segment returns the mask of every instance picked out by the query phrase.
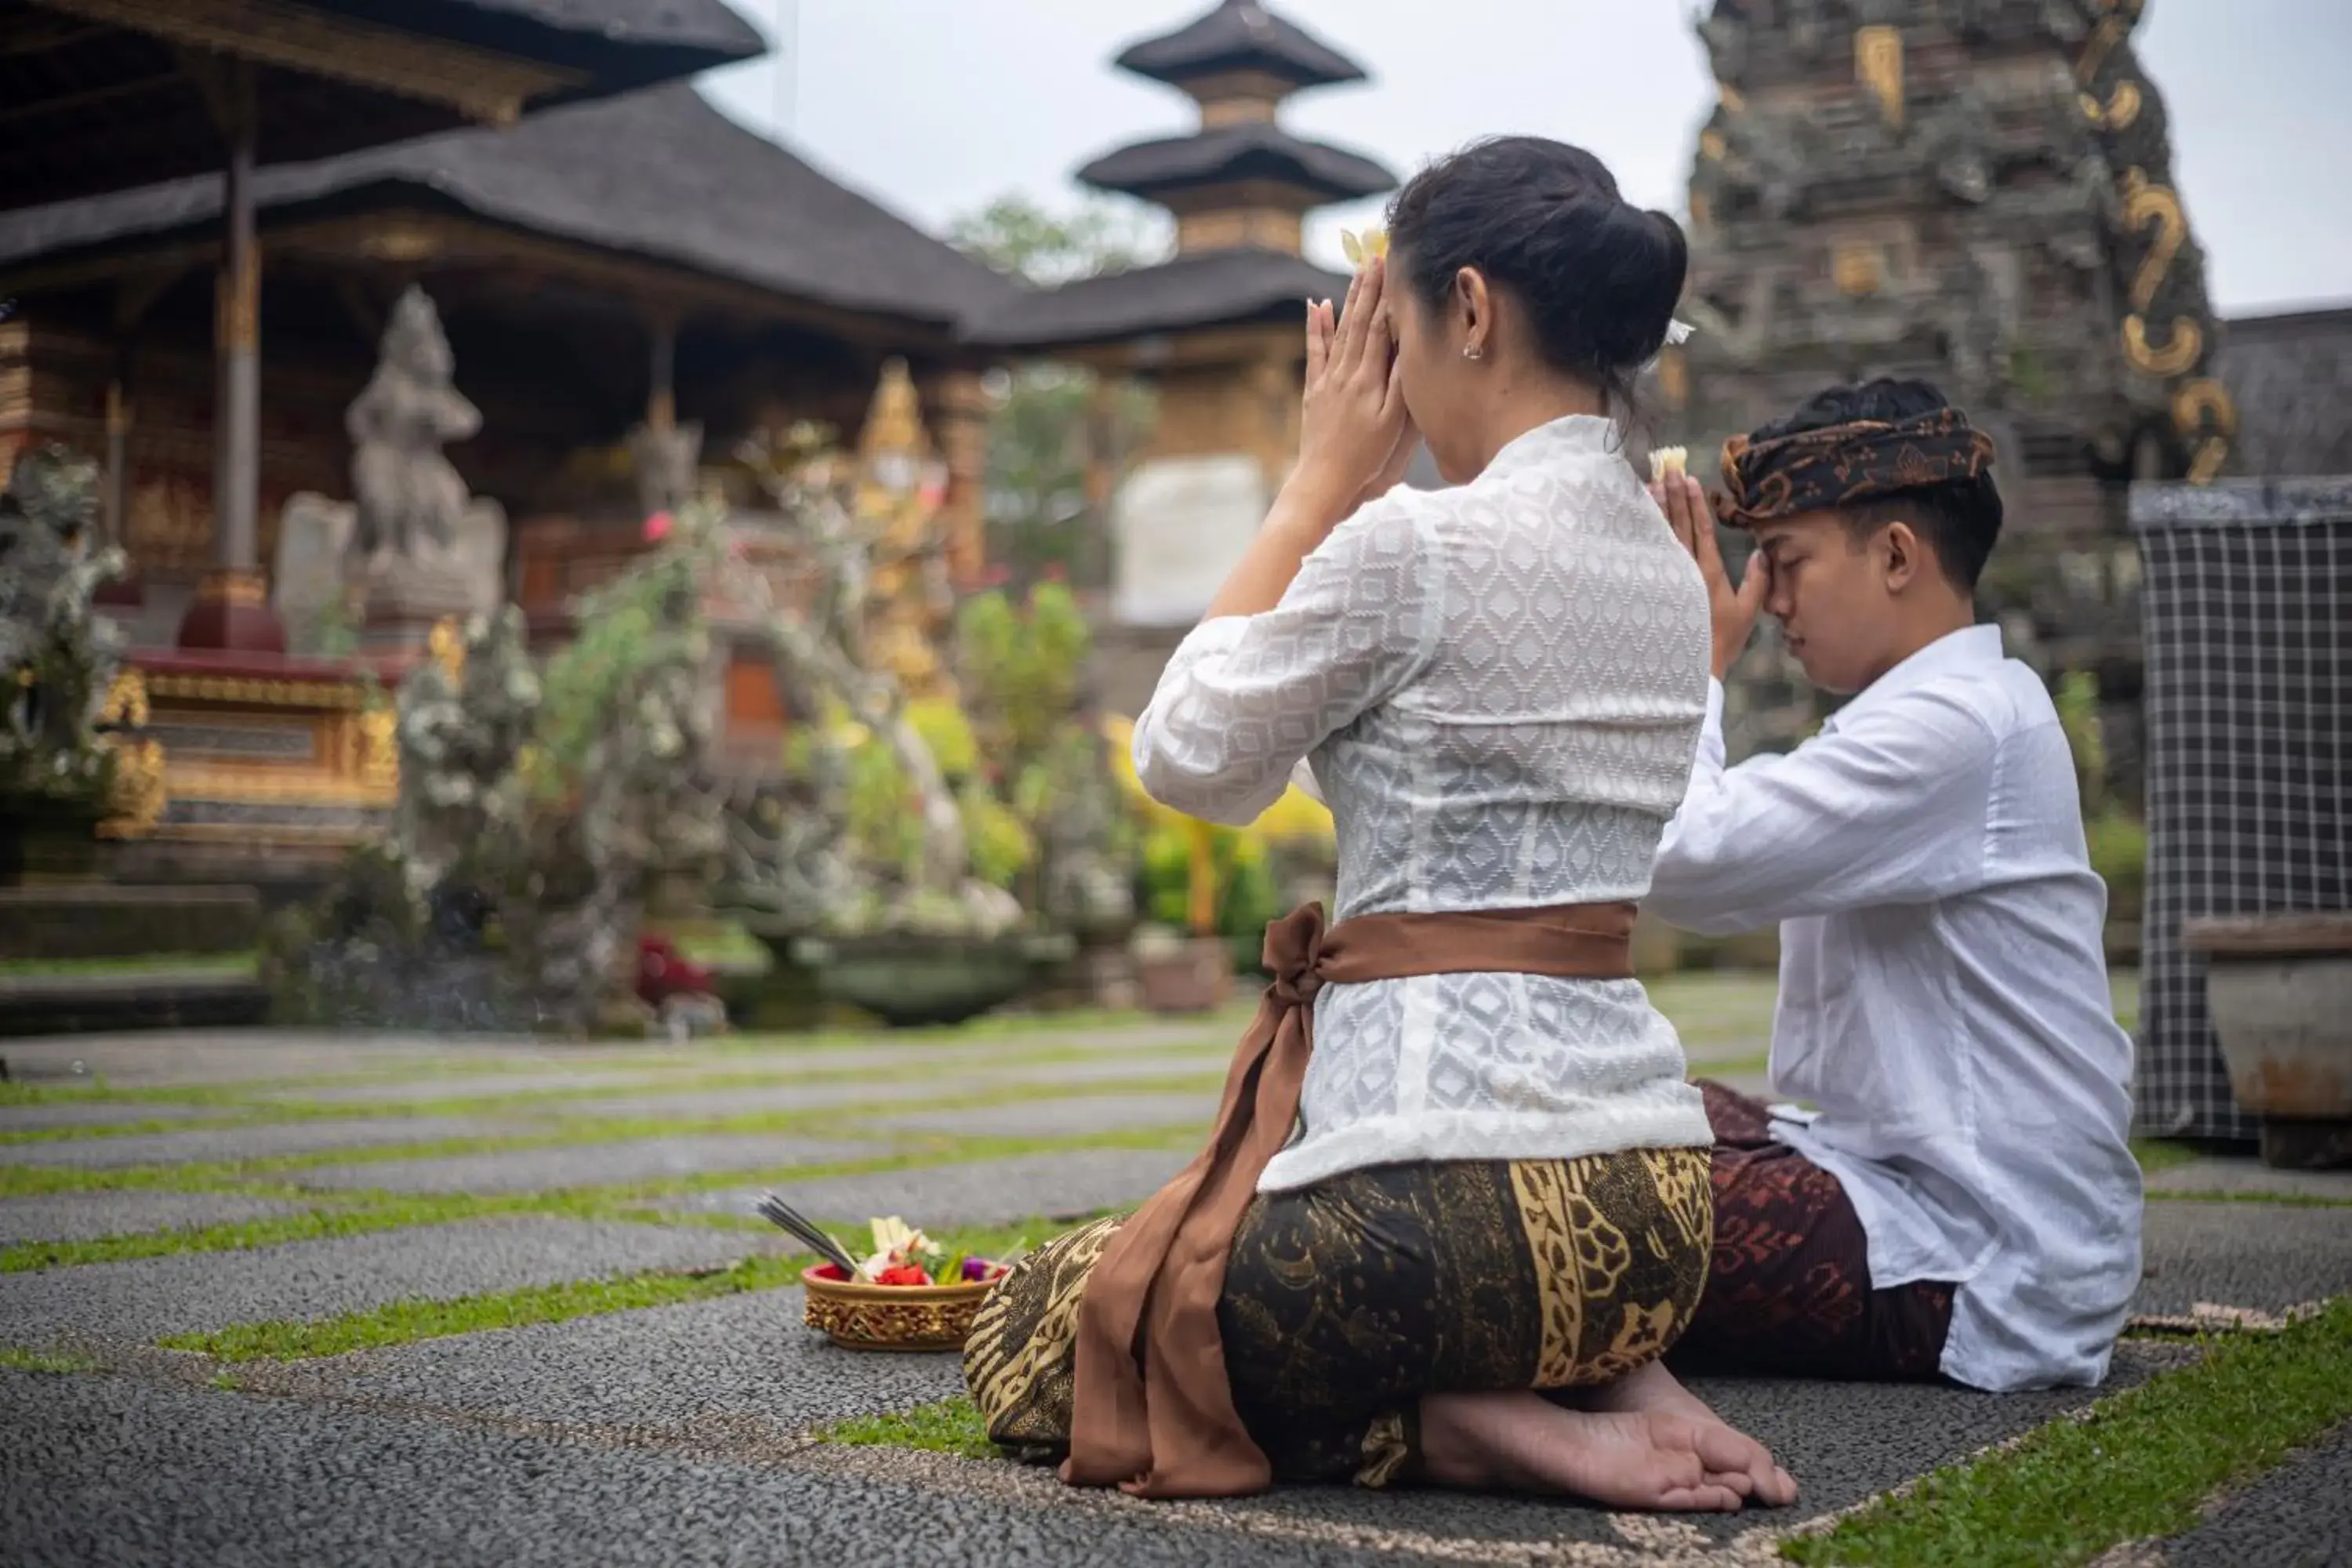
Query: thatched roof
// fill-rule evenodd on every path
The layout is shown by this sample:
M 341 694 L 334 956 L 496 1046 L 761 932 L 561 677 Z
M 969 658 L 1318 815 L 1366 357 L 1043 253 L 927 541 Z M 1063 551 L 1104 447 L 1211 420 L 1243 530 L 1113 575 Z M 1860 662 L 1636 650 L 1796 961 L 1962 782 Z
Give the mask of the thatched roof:
M 242 62 L 256 68 L 257 157 L 265 163 L 309 161 L 653 85 L 761 53 L 761 37 L 720 0 L 286 0 L 140 5 L 114 0 L 88 11 L 0 0 L 0 103 L 8 106 L 8 133 L 0 142 L 0 210 L 131 189 L 219 168 L 224 153 L 207 89 L 187 62 Z
M 690 86 L 681 83 L 533 116 L 509 131 L 467 131 L 310 163 L 264 170 L 255 182 L 261 229 L 384 206 L 440 206 L 532 235 L 663 262 L 820 305 L 950 325 L 1001 309 L 1019 292 L 1014 285 L 712 109 Z M 50 270 L 59 262 L 208 237 L 217 229 L 223 181 L 203 176 L 117 195 L 0 215 L 0 287 L 36 258 Z M 586 5 L 591 0 L 538 0 L 534 3 Z
M 1010 351 L 1045 351 L 1129 341 L 1179 331 L 1271 321 L 1301 321 L 1307 298 L 1343 298 L 1349 279 L 1289 253 L 1255 247 L 1194 252 L 1157 266 L 1110 274 L 1017 297 L 993 312 L 973 318 L 966 334 L 976 344 Z
M 1138 42 L 1118 56 L 1115 64 L 1131 73 L 1176 85 L 1229 72 L 1256 71 L 1305 87 L 1365 80 L 1364 71 L 1345 56 L 1253 0 L 1224 0 L 1213 10 L 1174 33 Z
M 2232 461 L 2236 470 L 2255 477 L 2329 477 L 2352 475 L 2352 419 L 2346 411 L 2352 399 L 2352 305 L 2331 309 L 2231 319 L 2225 323 L 2218 371 L 2238 404 L 2240 431 Z
M 1077 177 L 1088 185 L 1152 200 L 1188 189 L 1245 181 L 1263 181 L 1297 187 L 1325 201 L 1349 200 L 1389 191 L 1398 184 L 1389 170 L 1371 159 L 1330 145 L 1300 139 L 1271 122 L 1244 122 L 1181 137 L 1137 142 L 1099 157 L 1080 170 Z

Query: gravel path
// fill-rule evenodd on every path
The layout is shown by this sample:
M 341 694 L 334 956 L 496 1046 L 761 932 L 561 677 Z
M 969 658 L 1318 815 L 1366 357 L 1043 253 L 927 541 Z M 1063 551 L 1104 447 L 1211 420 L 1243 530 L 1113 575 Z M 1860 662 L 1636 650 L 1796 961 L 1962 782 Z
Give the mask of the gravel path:
M 999 1225 L 1035 1218 L 1067 1217 L 1139 1205 L 1190 1162 L 1189 1149 L 1150 1151 L 1096 1150 L 1028 1155 L 1004 1160 L 925 1167 L 703 1194 L 665 1203 L 674 1212 L 722 1212 L 751 1215 L 761 1192 L 773 1189 L 802 1212 L 830 1222 L 856 1225 L 877 1215 L 919 1216 L 924 1225 Z
M 390 1118 L 376 1120 L 327 1120 L 58 1141 L 0 1148 L 5 1163 L 37 1166 L 106 1169 L 140 1165 L 225 1162 L 323 1152 L 342 1148 L 503 1135 L 535 1131 L 527 1124 L 476 1119 Z
M 883 1152 L 879 1145 L 821 1141 L 783 1134 L 732 1134 L 657 1138 L 615 1142 L 526 1149 L 308 1169 L 288 1175 L 301 1186 L 321 1189 L 377 1189 L 407 1194 L 515 1194 L 610 1184 L 656 1181 L 719 1172 L 856 1160 Z
M 0 1348 L 89 1347 L 109 1370 L 53 1374 L 0 1369 L 0 1422 L 39 1441 L 0 1444 L 0 1563 L 211 1562 L 250 1563 L 1434 1563 L 1618 1568 L 1723 1552 L 1753 1568 L 1778 1531 L 2008 1438 L 2196 1353 L 2177 1342 L 2126 1342 L 2107 1389 L 1992 1397 L 1957 1389 L 1749 1381 L 1700 1384 L 1724 1415 L 1773 1446 L 1806 1489 L 1790 1513 L 1709 1519 L 1622 1518 L 1557 1502 L 1332 1488 L 1172 1508 L 1063 1489 L 1048 1473 L 917 1452 L 811 1444 L 813 1426 L 936 1401 L 960 1387 L 957 1358 L 845 1353 L 804 1329 L 797 1289 L 418 1342 L 308 1363 L 240 1365 L 237 1389 L 209 1387 L 210 1364 L 144 1351 L 162 1336 L 659 1268 L 699 1268 L 788 1245 L 779 1233 L 518 1216 L 267 1247 L 0 1275 Z M 12 1075 L 68 1079 L 74 1060 L 116 1082 L 238 1082 L 251 1096 L 341 1100 L 354 1118 L 0 1145 L 0 1166 L 82 1169 L 256 1157 L 516 1131 L 555 1131 L 554 1117 L 708 1117 L 898 1101 L 909 1108 L 819 1133 L 673 1137 L 304 1168 L 285 1179 L 320 1188 L 503 1194 L 860 1159 L 947 1136 L 1070 1138 L 1115 1130 L 1205 1126 L 1214 1093 L 1129 1093 L 1123 1081 L 1216 1070 L 1228 1049 L 1224 1020 L 1073 1033 L 748 1049 L 741 1041 L 677 1050 L 249 1034 L 11 1044 Z M 892 1212 L 933 1228 L 1066 1217 L 1139 1203 L 1190 1159 L 1183 1140 L 1161 1150 L 1061 1150 L 775 1184 L 793 1204 L 840 1227 Z M 2151 1204 L 2140 1310 L 2174 1312 L 2205 1300 L 2272 1310 L 2352 1289 L 2347 1211 L 2248 1202 Z M 2159 1549 L 2176 1564 L 2321 1563 L 2315 1546 L 2351 1533 L 2352 1438 L 2341 1432 Z M 299 1206 L 241 1193 L 120 1191 L 0 1199 L 0 1244 L 149 1232 L 264 1217 Z M 2240 1162 L 2204 1162 L 2152 1177 L 2151 1187 L 2352 1194 L 2352 1176 L 2281 1176 Z M 84 1104 L 0 1108 L 0 1128 L 62 1127 L 217 1110 Z M 526 1096 L 515 1116 L 403 1118 L 369 1109 L 477 1093 Z M 739 1184 L 664 1200 L 678 1215 L 749 1211 L 758 1189 Z M 713 1090 L 677 1080 L 719 1072 L 772 1073 L 772 1080 Z M 916 1102 L 1002 1091 L 1003 1104 L 922 1111 Z M 592 1083 L 621 1091 L 580 1101 L 529 1097 Z M 1048 1046 L 1088 1054 L 1045 1065 L 1006 1059 Z M 1041 1084 L 1087 1092 L 1045 1099 L 1018 1092 Z M 863 1064 L 871 1075 L 808 1079 Z M 452 1059 L 489 1071 L 434 1072 Z
M 2257 1482 L 2219 1501 L 2197 1528 L 2162 1545 L 2162 1561 L 2171 1568 L 2342 1568 L 2352 1563 L 2352 1423 L 2339 1427 Z
M 241 1322 L 327 1317 L 413 1297 L 446 1298 L 641 1270 L 711 1265 L 773 1246 L 755 1233 L 519 1216 L 289 1245 L 258 1251 L 195 1254 L 0 1276 L 0 1343 L 38 1346 L 77 1339 L 143 1344 L 174 1333 L 215 1331 Z
M 297 1211 L 298 1205 L 275 1201 L 210 1193 L 81 1193 L 0 1200 L 0 1246 L 29 1241 L 84 1240 L 121 1234 L 197 1227 L 253 1220 Z
M 913 1563 L 1124 1563 L 1144 1568 L 1211 1568 L 1226 1563 L 1334 1565 L 1397 1560 L 1319 1543 L 1270 1544 L 1176 1522 L 1139 1505 L 1117 1510 L 1054 1508 L 946 1493 L 876 1479 L 561 1441 L 499 1426 L 433 1422 L 99 1377 L 60 1378 L 0 1372 L 0 1428 L 42 1434 L 39 1446 L 0 1445 L 0 1557 L 30 1567 L 176 1563 L 404 1568 L 423 1563 L 573 1568 L 582 1563 L 692 1568 L 819 1563 L 833 1568 L 907 1568 Z
M 2199 1301 L 2276 1311 L 2352 1290 L 2352 1210 L 2242 1203 L 2161 1202 L 2148 1205 L 2142 1236 L 2145 1279 L 2133 1310 L 2142 1313 L 2185 1314 Z

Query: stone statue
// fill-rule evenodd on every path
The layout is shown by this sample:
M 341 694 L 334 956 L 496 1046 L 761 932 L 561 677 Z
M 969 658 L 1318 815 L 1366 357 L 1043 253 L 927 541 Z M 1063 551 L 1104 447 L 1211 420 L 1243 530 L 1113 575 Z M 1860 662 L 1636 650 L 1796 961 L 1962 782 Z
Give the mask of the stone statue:
M 627 447 L 635 468 L 641 511 L 646 516 L 677 510 L 694 498 L 698 487 L 703 429 L 698 420 L 660 429 L 641 423 L 628 433 Z
M 384 334 L 377 370 L 345 416 L 354 449 L 352 471 L 355 503 L 348 526 L 350 563 L 363 576 L 370 619 L 404 622 L 417 633 L 448 614 L 487 613 L 502 601 L 505 516 L 495 501 L 475 499 L 441 449 L 446 442 L 472 437 L 480 428 L 481 414 L 454 387 L 454 357 L 432 301 L 413 286 L 398 300 Z M 339 527 L 318 497 L 302 496 L 289 503 L 289 517 L 301 532 L 333 534 Z
M 0 503 L 0 821 L 62 812 L 94 823 L 106 815 L 110 800 L 112 752 L 99 728 L 124 646 L 119 629 L 93 607 L 96 591 L 122 574 L 126 563 L 120 549 L 96 547 L 97 474 L 96 465 L 58 444 L 21 452 Z
M 354 546 L 373 561 L 388 557 L 417 560 L 451 549 L 470 500 L 467 485 L 441 451 L 445 443 L 470 438 L 480 429 L 479 411 L 453 387 L 454 357 L 432 302 L 414 286 L 400 297 L 383 339 L 380 363 L 364 390 L 346 413 L 346 427 L 354 444 L 352 479 L 359 509 Z

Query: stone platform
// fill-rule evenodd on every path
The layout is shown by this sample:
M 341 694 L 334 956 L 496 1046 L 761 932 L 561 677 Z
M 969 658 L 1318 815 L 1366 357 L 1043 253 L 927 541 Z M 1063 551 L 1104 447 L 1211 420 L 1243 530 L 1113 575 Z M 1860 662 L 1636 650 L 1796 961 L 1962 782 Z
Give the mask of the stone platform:
M 692 1280 L 733 1259 L 778 1258 L 783 1238 L 746 1217 L 758 1191 L 782 1190 L 845 1234 L 870 1215 L 896 1213 L 929 1226 L 1014 1225 L 1036 1238 L 1067 1217 L 1136 1201 L 1180 1164 L 1210 1110 L 1237 1018 L 1188 1024 L 992 1026 L 972 1033 L 647 1047 L 228 1032 L 11 1042 L 0 1122 L 0 1424 L 39 1440 L 0 1445 L 0 1559 L 11 1562 L 1082 1563 L 1769 1562 L 1784 1534 L 2198 1356 L 2179 1341 L 2126 1342 L 2108 1389 L 1993 1398 L 1959 1390 L 1752 1381 L 1704 1385 L 1723 1413 L 1771 1444 L 1806 1489 L 1796 1510 L 1700 1520 L 1646 1518 L 1528 1500 L 1300 1489 L 1236 1503 L 1166 1507 L 1064 1491 L 1045 1473 L 908 1448 L 842 1447 L 816 1436 L 834 1421 L 922 1406 L 958 1391 L 955 1359 L 838 1352 L 800 1325 L 800 1296 L 772 1264 L 758 1288 L 619 1310 L 531 1308 L 585 1282 Z M 2205 1162 L 2153 1175 L 2149 1228 L 2148 1311 L 2218 1303 L 2273 1312 L 2352 1289 L 2352 1177 L 2279 1180 L 2240 1162 Z M 2292 1549 L 2331 1521 L 2346 1465 L 2342 1433 L 2214 1510 L 2196 1532 L 2147 1552 L 2186 1563 L 2300 1561 Z M 1660 985 L 1701 1070 L 1755 1084 L 1769 986 L 1710 975 Z M 226 1361 L 158 1342 L 269 1324 L 295 1332 L 338 1321 L 376 1325 L 346 1353 Z M 459 1297 L 467 1321 L 418 1327 Z

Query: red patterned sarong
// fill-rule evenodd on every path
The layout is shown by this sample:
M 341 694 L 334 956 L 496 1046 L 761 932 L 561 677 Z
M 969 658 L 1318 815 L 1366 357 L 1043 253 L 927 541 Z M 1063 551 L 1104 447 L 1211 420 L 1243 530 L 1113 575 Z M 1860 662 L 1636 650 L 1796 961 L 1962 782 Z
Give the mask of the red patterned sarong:
M 1700 1082 L 1715 1142 L 1711 1173 L 1716 1215 L 1709 1276 L 1693 1324 L 1669 1359 L 1677 1368 L 1863 1381 L 1936 1380 L 1952 1311 L 1953 1285 L 1921 1281 L 1884 1289 L 1871 1288 L 1864 1231 L 1838 1179 L 1774 1137 L 1766 1104 L 1712 1081 Z

